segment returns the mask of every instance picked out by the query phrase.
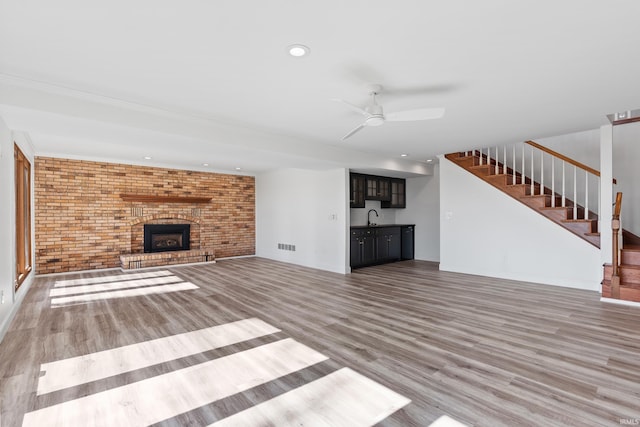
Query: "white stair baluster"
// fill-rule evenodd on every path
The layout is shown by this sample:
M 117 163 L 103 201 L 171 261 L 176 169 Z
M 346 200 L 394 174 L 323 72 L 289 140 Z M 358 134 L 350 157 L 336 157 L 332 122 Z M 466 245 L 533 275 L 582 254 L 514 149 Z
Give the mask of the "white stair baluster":
M 556 202 L 555 195 L 555 174 L 554 161 L 555 157 L 553 155 L 551 158 L 551 191 L 552 195 L 551 200 L 551 207 L 555 207 L 555 200 Z
M 574 220 L 578 219 L 577 210 L 577 168 L 578 167 L 574 166 L 574 174 L 573 178 L 574 182 L 573 205 L 574 205 L 573 210 L 573 218 Z
M 506 144 L 503 148 L 503 169 L 503 174 L 507 175 L 507 149 Z
M 565 200 L 566 202 L 565 193 L 565 184 L 566 180 L 565 169 L 565 162 L 563 159 L 562 164 L 562 188 L 561 201 L 561 205 L 562 207 L 566 207 L 566 205 Z
M 499 173 L 499 165 L 498 167 L 499 159 L 499 150 L 498 152 L 499 147 L 496 146 L 495 166 L 495 174 L 498 175 Z
M 589 219 L 589 214 L 588 216 L 589 208 L 589 187 L 588 183 L 589 177 L 589 172 L 585 170 L 585 206 L 584 219 Z
M 540 181 L 541 179 L 540 186 L 540 194 L 543 195 L 544 195 L 544 153 L 545 152 L 541 151 L 541 159 L 540 157 L 541 163 L 541 170 Z
M 597 182 L 598 185 L 596 186 L 597 190 L 597 197 L 598 203 L 596 207 L 597 209 L 596 214 L 598 217 L 598 230 L 601 230 L 600 225 L 600 214 L 601 210 L 600 201 L 600 181 L 598 177 Z
M 535 177 L 534 168 L 534 149 L 532 146 L 531 151 L 531 172 L 530 170 L 531 175 L 530 179 L 531 185 L 530 189 L 531 189 L 530 193 L 531 195 L 535 195 L 534 182 L 534 175 Z
M 522 149 L 522 161 L 521 180 L 521 184 L 526 184 L 525 177 L 525 146 L 523 142 Z
M 513 171 L 512 184 L 515 185 L 516 183 L 516 147 L 517 146 L 513 145 Z

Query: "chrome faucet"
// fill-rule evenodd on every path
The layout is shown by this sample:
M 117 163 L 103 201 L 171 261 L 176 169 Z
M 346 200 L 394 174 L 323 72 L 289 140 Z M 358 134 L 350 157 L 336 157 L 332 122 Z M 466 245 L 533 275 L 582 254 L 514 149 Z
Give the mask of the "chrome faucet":
M 370 213 L 373 211 L 375 213 L 376 217 L 379 217 L 378 212 L 374 209 L 370 209 L 368 212 L 367 217 L 368 220 L 367 224 L 368 226 L 375 225 L 375 223 L 372 223 L 370 220 Z

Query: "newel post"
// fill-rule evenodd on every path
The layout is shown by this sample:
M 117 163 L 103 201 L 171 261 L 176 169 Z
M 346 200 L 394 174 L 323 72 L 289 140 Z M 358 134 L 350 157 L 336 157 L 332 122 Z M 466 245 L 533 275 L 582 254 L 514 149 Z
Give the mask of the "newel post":
M 619 243 L 620 221 L 620 215 L 622 199 L 622 193 L 618 192 L 616 196 L 615 208 L 613 213 L 611 225 L 612 227 L 612 266 L 611 289 L 611 297 L 618 299 L 620 298 L 620 287 L 619 264 Z

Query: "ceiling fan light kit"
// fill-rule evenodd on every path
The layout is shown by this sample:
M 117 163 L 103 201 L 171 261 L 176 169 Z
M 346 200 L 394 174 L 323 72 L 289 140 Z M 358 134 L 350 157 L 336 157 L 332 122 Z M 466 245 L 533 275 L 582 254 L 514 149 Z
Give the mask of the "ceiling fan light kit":
M 363 108 L 357 106 L 341 99 L 332 99 L 335 101 L 340 102 L 349 108 L 365 116 L 365 121 L 345 135 L 341 140 L 345 140 L 355 134 L 366 126 L 379 126 L 383 124 L 387 121 L 417 121 L 434 119 L 438 119 L 444 116 L 445 109 L 441 107 L 437 108 L 424 108 L 400 111 L 384 114 L 383 107 L 377 103 L 376 97 L 382 90 L 382 85 L 370 85 L 370 101 L 368 105 Z

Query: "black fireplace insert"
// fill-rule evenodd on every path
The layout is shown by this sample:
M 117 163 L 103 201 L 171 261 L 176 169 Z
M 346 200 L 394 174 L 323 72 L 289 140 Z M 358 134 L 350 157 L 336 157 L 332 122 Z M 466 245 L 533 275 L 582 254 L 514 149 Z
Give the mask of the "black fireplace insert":
M 144 253 L 171 251 L 190 250 L 190 224 L 144 224 Z

